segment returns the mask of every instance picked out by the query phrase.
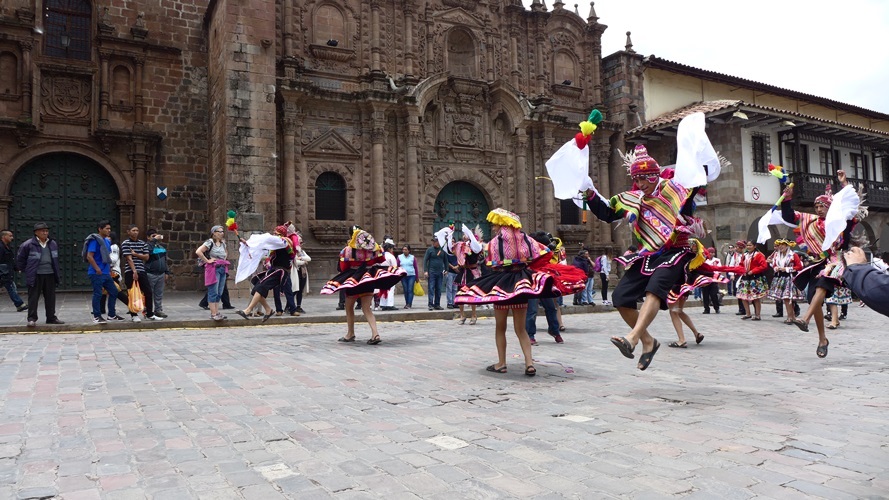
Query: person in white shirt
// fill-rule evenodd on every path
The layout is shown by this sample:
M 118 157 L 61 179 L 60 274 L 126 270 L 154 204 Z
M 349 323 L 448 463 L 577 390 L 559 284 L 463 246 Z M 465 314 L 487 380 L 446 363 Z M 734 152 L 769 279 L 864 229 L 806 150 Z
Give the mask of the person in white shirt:
M 710 308 L 712 306 L 716 314 L 719 314 L 720 303 L 719 305 L 718 283 L 712 283 L 703 287 L 702 293 L 704 309 L 703 314 L 710 314 Z M 722 266 L 721 260 L 718 257 L 715 248 L 709 248 L 707 252 L 709 256 L 705 263 L 712 266 Z M 714 274 L 714 278 L 719 278 L 722 273 L 716 272 Z
M 599 274 L 601 283 L 602 299 L 603 304 L 611 304 L 608 300 L 608 287 L 609 283 L 608 278 L 611 272 L 612 253 L 610 249 L 607 250 L 598 258 L 599 262 Z

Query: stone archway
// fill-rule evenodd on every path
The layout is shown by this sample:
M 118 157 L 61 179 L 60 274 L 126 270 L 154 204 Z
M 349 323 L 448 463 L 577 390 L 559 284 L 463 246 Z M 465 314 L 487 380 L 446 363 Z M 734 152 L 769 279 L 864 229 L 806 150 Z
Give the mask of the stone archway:
M 455 181 L 448 184 L 438 193 L 434 206 L 435 217 L 433 221 L 433 233 L 453 222 L 456 230 L 460 231 L 464 223 L 472 230 L 477 225 L 481 228 L 485 239 L 490 239 L 490 224 L 485 220 L 490 209 L 484 193 L 472 184 L 465 181 Z
M 120 233 L 119 191 L 114 179 L 101 165 L 83 156 L 70 153 L 51 153 L 32 159 L 16 172 L 9 186 L 10 203 L 9 208 L 10 227 L 19 243 L 33 236 L 33 225 L 38 222 L 46 222 L 50 228 L 50 237 L 58 241 L 60 264 L 63 276 L 60 285 L 60 289 L 88 289 L 89 283 L 81 257 L 82 244 L 86 236 L 96 231 L 96 222 L 105 219 L 109 220 L 116 232 Z

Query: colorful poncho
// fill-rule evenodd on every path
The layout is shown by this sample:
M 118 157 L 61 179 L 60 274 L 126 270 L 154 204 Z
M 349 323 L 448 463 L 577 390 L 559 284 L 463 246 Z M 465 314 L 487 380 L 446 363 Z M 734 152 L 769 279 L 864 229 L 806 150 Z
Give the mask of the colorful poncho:
M 682 207 L 689 195 L 689 190 L 670 180 L 662 180 L 653 194 L 646 196 L 642 190 L 627 191 L 614 196 L 610 200 L 610 206 L 630 221 L 633 234 L 637 240 L 641 242 L 646 252 L 655 252 L 665 247 L 687 242 L 687 231 L 681 229 L 684 225 L 683 218 L 679 215 Z

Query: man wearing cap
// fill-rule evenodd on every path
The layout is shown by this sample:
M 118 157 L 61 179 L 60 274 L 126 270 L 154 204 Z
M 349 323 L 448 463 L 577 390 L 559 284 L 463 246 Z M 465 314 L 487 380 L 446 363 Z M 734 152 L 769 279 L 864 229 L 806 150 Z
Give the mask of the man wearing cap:
M 41 222 L 34 225 L 34 237 L 26 241 L 19 249 L 16 261 L 17 269 L 24 270 L 28 292 L 28 327 L 35 327 L 38 318 L 37 311 L 39 296 L 43 294 L 47 324 L 65 324 L 56 317 L 55 304 L 55 292 L 61 276 L 59 266 L 58 246 L 55 240 L 48 239 L 49 229 L 46 223 Z

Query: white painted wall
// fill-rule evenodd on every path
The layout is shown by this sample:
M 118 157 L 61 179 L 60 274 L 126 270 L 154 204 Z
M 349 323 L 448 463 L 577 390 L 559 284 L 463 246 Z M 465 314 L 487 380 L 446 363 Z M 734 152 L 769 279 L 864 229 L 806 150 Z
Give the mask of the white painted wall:
M 757 132 L 769 134 L 771 152 L 769 162 L 776 164 L 780 164 L 777 133 L 766 129 L 752 128 L 743 128 L 741 132 L 741 148 L 743 168 L 743 198 L 746 203 L 772 206 L 780 195 L 779 179 L 768 173 L 760 173 L 754 172 L 753 162 L 752 133 Z M 758 199 L 754 193 L 758 191 Z

